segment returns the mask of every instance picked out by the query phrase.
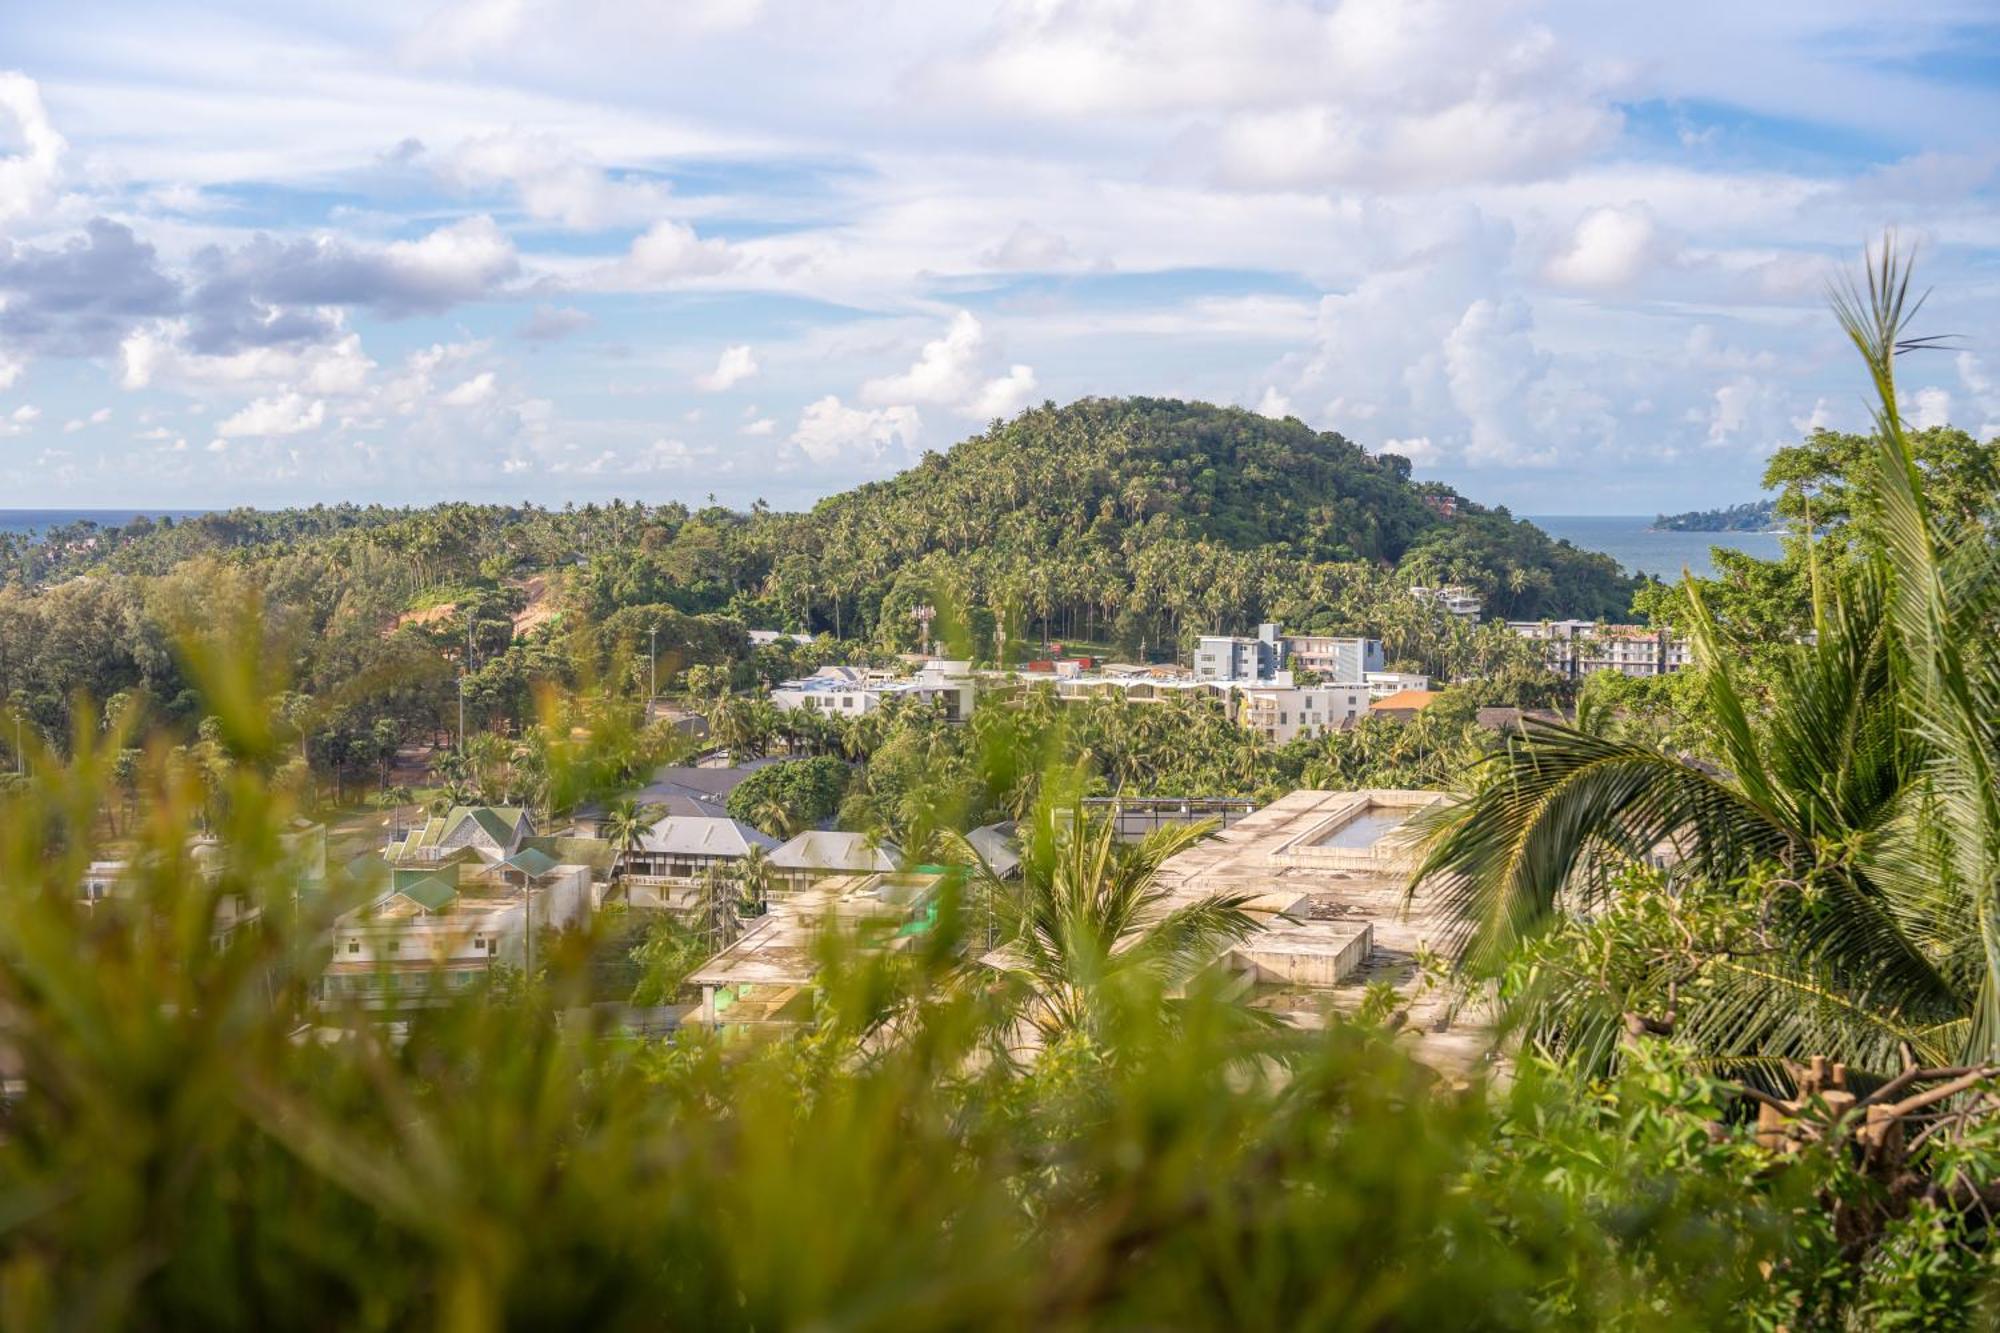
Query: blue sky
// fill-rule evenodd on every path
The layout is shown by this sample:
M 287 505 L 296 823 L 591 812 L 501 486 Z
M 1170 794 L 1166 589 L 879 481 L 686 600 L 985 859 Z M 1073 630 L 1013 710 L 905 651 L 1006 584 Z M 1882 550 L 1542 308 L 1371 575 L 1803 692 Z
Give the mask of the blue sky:
M 1988 0 L 1934 0 L 1885 19 L 1874 0 L 1621 6 L 1586 0 L 1033 0 L 945 5 L 887 0 L 461 0 L 437 4 L 109 4 L 0 17 L 0 406 L 0 507 L 633 497 L 797 504 L 893 471 L 1027 405 L 1094 394 L 1178 395 L 1298 416 L 1518 512 L 1650 512 L 1747 498 L 1769 452 L 1815 426 L 1861 427 L 1863 387 L 1822 308 L 1823 282 L 1886 225 L 1918 244 L 1934 295 L 1927 328 L 1961 334 L 1957 347 L 1907 367 L 1914 417 L 2000 435 L 2000 27 Z

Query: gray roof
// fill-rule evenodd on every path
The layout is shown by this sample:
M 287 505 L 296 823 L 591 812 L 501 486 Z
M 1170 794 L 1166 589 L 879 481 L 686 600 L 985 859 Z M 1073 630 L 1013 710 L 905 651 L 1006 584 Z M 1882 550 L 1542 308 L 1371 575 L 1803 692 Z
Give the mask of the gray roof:
M 633 797 L 641 803 L 660 803 L 673 795 L 720 804 L 739 785 L 754 772 L 775 763 L 793 762 L 789 757 L 762 757 L 729 767 L 710 768 L 687 766 L 664 766 L 655 771 L 648 786 Z
M 749 826 L 728 818 L 702 817 L 668 817 L 660 820 L 641 840 L 638 850 L 643 854 L 721 857 L 743 857 L 752 846 L 770 850 L 777 846 L 776 840 Z
M 888 842 L 871 845 L 865 835 L 851 832 L 812 830 L 798 834 L 771 854 L 771 863 L 778 868 L 853 873 L 887 872 L 895 870 L 900 850 Z
M 1015 835 L 1015 823 L 1007 822 L 978 827 L 966 834 L 966 838 L 995 874 L 1003 878 L 1009 878 L 1019 870 L 1021 863 Z

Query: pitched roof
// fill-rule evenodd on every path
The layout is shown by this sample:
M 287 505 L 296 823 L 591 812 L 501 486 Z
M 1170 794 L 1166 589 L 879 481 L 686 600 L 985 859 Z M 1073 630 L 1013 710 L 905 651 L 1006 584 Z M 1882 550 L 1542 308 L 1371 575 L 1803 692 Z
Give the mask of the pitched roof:
M 799 834 L 772 853 L 770 862 L 778 868 L 857 873 L 894 871 L 901 852 L 892 843 L 883 842 L 871 845 L 865 835 L 851 832 L 811 830 Z
M 559 863 L 555 858 L 539 848 L 525 847 L 501 863 L 532 878 L 538 878 L 556 868 Z
M 467 819 L 471 819 L 497 844 L 504 846 L 512 840 L 526 818 L 526 812 L 520 808 L 487 806 L 453 807 L 445 819 L 447 837 Z
M 523 839 L 523 849 L 533 848 L 548 855 L 558 864 L 578 864 L 588 866 L 594 871 L 608 872 L 615 863 L 616 850 L 608 840 L 600 838 L 563 836 L 538 836 Z
M 1417 711 L 1429 706 L 1440 696 L 1438 691 L 1407 689 L 1391 694 L 1373 702 L 1371 712 L 1397 711 Z
M 777 846 L 775 840 L 749 826 L 725 817 L 668 817 L 662 819 L 642 837 L 637 850 L 650 855 L 679 855 L 721 857 L 743 857 L 752 846 L 770 850 Z
M 663 766 L 655 771 L 648 786 L 633 796 L 639 804 L 657 803 L 671 796 L 679 796 L 719 803 L 756 770 L 778 763 L 794 762 L 793 758 L 770 756 L 751 760 L 729 767 Z
M 440 911 L 456 899 L 458 872 L 456 863 L 431 870 L 398 869 L 393 872 L 392 883 L 393 892 L 407 898 L 432 912 Z
M 984 859 L 988 867 L 1001 878 L 1011 877 L 1019 869 L 1021 862 L 1016 843 L 1015 826 L 1011 821 L 976 828 L 965 835 L 967 841 Z

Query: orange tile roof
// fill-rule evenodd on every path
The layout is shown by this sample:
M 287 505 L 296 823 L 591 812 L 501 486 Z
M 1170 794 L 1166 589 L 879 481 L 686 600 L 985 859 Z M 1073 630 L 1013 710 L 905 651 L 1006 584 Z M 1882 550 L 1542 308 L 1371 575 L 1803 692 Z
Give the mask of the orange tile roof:
M 1372 702 L 1371 711 L 1416 711 L 1427 707 L 1440 697 L 1440 692 L 1427 690 L 1404 689 Z

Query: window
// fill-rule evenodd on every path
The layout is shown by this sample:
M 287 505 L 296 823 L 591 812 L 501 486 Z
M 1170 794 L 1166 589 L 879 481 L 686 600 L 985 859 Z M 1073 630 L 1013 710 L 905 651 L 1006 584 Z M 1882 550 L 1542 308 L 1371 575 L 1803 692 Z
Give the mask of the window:
M 387 944 L 387 953 L 391 955 L 395 955 L 400 953 L 400 941 L 391 939 Z
M 360 951 L 360 941 L 357 939 L 349 939 L 347 942 L 347 952 L 350 954 L 358 954 Z

